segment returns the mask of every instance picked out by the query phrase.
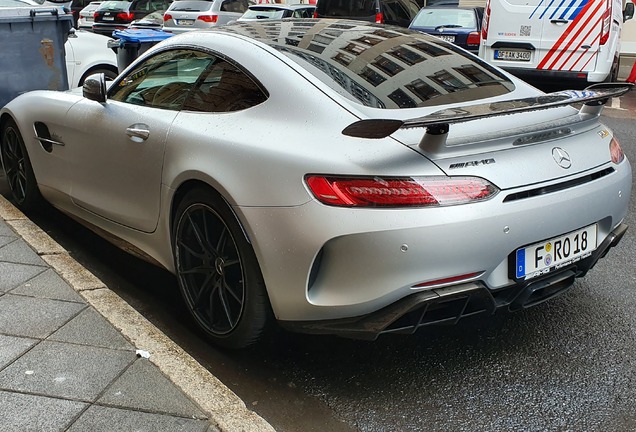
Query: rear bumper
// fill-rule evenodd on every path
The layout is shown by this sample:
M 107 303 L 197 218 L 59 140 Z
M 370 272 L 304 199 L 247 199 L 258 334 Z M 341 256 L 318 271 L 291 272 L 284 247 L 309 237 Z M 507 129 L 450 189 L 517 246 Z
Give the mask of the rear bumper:
M 560 269 L 543 277 L 520 282 L 497 290 L 490 290 L 479 281 L 417 293 L 402 299 L 375 312 L 364 316 L 342 319 L 314 321 L 281 321 L 280 325 L 292 331 L 317 334 L 333 334 L 358 339 L 375 340 L 379 335 L 388 333 L 405 334 L 412 334 L 420 328 L 437 324 L 455 324 L 462 318 L 482 314 L 492 314 L 499 309 L 515 311 L 534 306 L 565 292 L 571 288 L 576 278 L 582 277 L 613 247 L 619 243 L 627 229 L 627 225 L 621 223 L 606 238 L 591 256 Z

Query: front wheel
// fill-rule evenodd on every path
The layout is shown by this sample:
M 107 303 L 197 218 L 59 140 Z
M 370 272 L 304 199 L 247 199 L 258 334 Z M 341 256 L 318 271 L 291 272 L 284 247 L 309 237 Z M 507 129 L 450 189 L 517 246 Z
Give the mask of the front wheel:
M 26 212 L 34 210 L 41 206 L 43 199 L 40 193 L 27 151 L 21 134 L 14 120 L 9 118 L 3 126 L 0 137 L 0 154 L 5 175 L 14 201 L 17 207 Z
M 210 190 L 200 188 L 190 191 L 178 205 L 173 223 L 172 238 L 176 272 L 181 293 L 190 312 L 199 326 L 214 343 L 229 348 L 243 348 L 256 342 L 261 336 L 271 320 L 271 310 L 259 266 L 252 248 L 232 211 L 222 198 Z

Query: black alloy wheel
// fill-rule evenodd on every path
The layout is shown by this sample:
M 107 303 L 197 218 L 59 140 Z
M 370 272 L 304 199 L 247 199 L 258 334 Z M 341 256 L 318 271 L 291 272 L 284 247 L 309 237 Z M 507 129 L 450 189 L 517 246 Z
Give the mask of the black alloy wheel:
M 196 189 L 186 195 L 178 207 L 172 233 L 177 277 L 184 300 L 196 322 L 213 342 L 229 348 L 242 348 L 257 341 L 269 320 L 270 308 L 259 267 L 252 249 L 235 217 L 223 200 L 218 197 L 214 198 L 211 192 L 203 189 Z
M 30 211 L 35 209 L 41 205 L 42 200 L 22 136 L 15 122 L 11 119 L 8 119 L 3 127 L 0 139 L 0 149 L 3 167 L 11 193 L 16 204 L 22 211 Z

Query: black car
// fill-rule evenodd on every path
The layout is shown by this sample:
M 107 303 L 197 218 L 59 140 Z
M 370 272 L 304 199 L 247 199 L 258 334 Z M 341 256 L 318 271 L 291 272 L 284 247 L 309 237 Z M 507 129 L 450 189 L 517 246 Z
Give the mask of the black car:
M 404 27 L 408 27 L 420 8 L 419 4 L 414 0 L 319 0 L 314 15 L 315 18 L 341 18 L 396 25 Z
M 411 23 L 408 28 L 436 36 L 442 39 L 455 44 L 477 55 L 479 49 L 481 28 L 484 11 L 483 7 L 436 6 L 435 6 L 429 6 L 421 9 Z
M 166 10 L 173 0 L 134 0 L 132 1 L 105 1 L 97 9 L 94 14 L 93 32 L 109 36 L 112 36 L 113 31 L 120 30 L 124 30 L 134 21 L 142 18 L 158 10 Z

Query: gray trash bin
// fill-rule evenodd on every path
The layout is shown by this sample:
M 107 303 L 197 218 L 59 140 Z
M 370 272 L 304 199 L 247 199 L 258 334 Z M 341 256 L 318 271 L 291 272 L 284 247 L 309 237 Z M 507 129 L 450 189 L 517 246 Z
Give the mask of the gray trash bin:
M 72 15 L 63 13 L 60 8 L 35 6 L 31 7 L 9 8 L 0 8 L 0 108 L 20 94 L 32 90 L 42 89 L 49 90 L 68 90 L 68 82 L 64 46 L 73 23 Z

